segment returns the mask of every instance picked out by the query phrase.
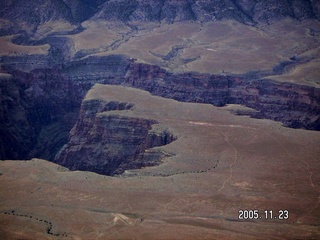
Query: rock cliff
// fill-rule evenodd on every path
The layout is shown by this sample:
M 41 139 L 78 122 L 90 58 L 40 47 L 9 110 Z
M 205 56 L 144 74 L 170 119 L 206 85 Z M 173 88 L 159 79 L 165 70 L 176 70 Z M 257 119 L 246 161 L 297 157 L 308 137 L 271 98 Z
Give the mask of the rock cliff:
M 3 26 L 0 32 L 0 36 L 5 35 L 20 33 L 26 34 L 32 38 L 36 39 L 40 39 L 48 34 L 44 34 L 40 27 L 47 23 L 51 23 L 56 22 L 57 30 L 49 29 L 49 32 L 55 31 L 63 33 L 76 31 L 81 27 L 81 23 L 87 20 L 104 20 L 119 21 L 124 23 L 149 22 L 160 22 L 173 23 L 185 21 L 207 22 L 228 19 L 234 20 L 249 25 L 255 25 L 259 23 L 267 23 L 274 22 L 280 19 L 289 18 L 300 20 L 307 19 L 320 19 L 320 5 L 319 1 L 313 0 L 294 0 L 286 1 L 264 0 L 227 0 L 223 1 L 217 0 L 206 0 L 202 1 L 192 0 L 175 1 L 167 0 L 154 0 L 150 1 L 138 0 L 131 1 L 127 0 L 97 0 L 93 1 L 79 0 L 60 0 L 18 1 L 5 0 L 0 2 L 0 18 L 11 21 Z
M 245 113 L 238 112 L 235 114 L 249 114 L 253 117 L 270 119 L 281 122 L 286 126 L 296 128 L 302 128 L 312 130 L 320 130 L 320 88 L 264 79 L 258 74 L 231 75 L 227 76 L 193 73 L 174 74 L 157 66 L 132 62 L 121 56 L 100 57 L 94 57 L 84 60 L 80 60 L 58 65 L 50 69 L 36 69 L 28 73 L 16 70 L 7 70 L 13 77 L 1 79 L 1 137 L 1 159 L 13 159 L 39 157 L 53 159 L 56 153 L 67 141 L 67 135 L 76 120 L 81 102 L 85 94 L 95 83 L 99 83 L 130 86 L 148 91 L 152 94 L 185 102 L 209 103 L 215 106 L 223 106 L 227 104 L 240 104 L 257 110 L 257 112 Z
M 1 103 L 0 117 L 1 153 L 1 159 L 28 159 L 37 156 L 52 160 L 55 154 L 67 140 L 68 133 L 76 120 L 81 100 L 84 95 L 86 90 L 65 78 L 56 70 L 52 69 L 33 70 L 29 73 L 13 70 L 10 77 L 1 77 L 0 85 L 1 93 L 0 99 Z
M 190 102 L 210 103 L 216 106 L 223 106 L 227 104 L 241 104 L 259 111 L 251 114 L 253 117 L 270 119 L 281 122 L 288 127 L 299 128 L 303 128 L 313 130 L 320 130 L 320 89 L 315 87 L 301 85 L 290 83 L 283 83 L 266 79 L 261 79 L 257 76 L 246 74 L 239 76 L 227 76 L 192 73 L 174 74 L 167 72 L 159 67 L 150 65 L 133 63 L 129 66 L 126 79 L 126 83 L 131 86 L 146 90 L 158 96 L 175 99 L 179 101 Z
M 239 112 L 235 114 L 249 114 L 253 117 L 270 119 L 281 122 L 289 127 L 320 130 L 320 91 L 318 87 L 314 87 L 274 81 L 266 78 L 274 74 L 281 75 L 297 64 L 303 64 L 314 60 L 315 56 L 305 60 L 305 56 L 284 56 L 284 60 L 272 69 L 239 75 L 233 74 L 214 75 L 194 72 L 174 73 L 155 65 L 147 64 L 141 59 L 135 61 L 128 51 L 121 51 L 129 42 L 151 30 L 143 24 L 152 22 L 167 25 L 164 29 L 160 28 L 153 33 L 157 35 L 159 29 L 169 31 L 171 24 L 191 21 L 198 24 L 200 31 L 207 22 L 229 19 L 245 24 L 268 28 L 268 24 L 284 18 L 290 18 L 298 20 L 309 19 L 319 20 L 319 2 L 311 0 L 306 1 L 296 0 L 290 1 L 258 0 L 197 1 L 193 0 L 178 1 L 160 0 L 162 1 L 126 0 L 116 1 L 97 0 L 93 1 L 79 0 L 42 0 L 30 2 L 5 0 L 0 3 L 0 36 L 15 34 L 9 44 L 7 39 L 2 39 L 11 49 L 1 54 L 0 109 L 0 159 L 26 159 L 37 157 L 51 160 L 56 159 L 73 169 L 87 169 L 106 174 L 119 174 L 126 168 L 141 167 L 158 162 L 161 154 L 143 150 L 169 143 L 174 138 L 168 133 L 154 131 L 154 120 L 124 116 L 123 112 L 131 109 L 121 109 L 121 104 L 114 110 L 109 103 L 103 108 L 84 102 L 76 125 L 81 102 L 87 91 L 96 83 L 130 86 L 148 91 L 152 94 L 185 102 L 208 103 L 218 107 L 228 104 L 239 104 L 258 110 L 250 113 Z M 92 47 L 79 48 L 79 36 L 70 36 L 84 31 L 84 40 L 97 32 L 86 23 L 95 21 L 104 23 L 100 26 L 116 29 L 115 37 L 103 45 L 92 42 Z M 165 61 L 170 61 L 186 50 L 183 45 L 165 46 L 170 50 L 163 55 L 149 51 L 151 57 L 159 57 Z M 114 130 L 109 141 L 105 142 L 104 137 L 94 135 L 105 125 Z M 23 45 L 42 46 L 48 44 L 45 50 L 32 54 L 31 50 L 26 51 Z M 315 51 L 318 46 L 316 42 L 300 51 Z M 317 27 L 301 28 L 313 35 L 318 33 Z M 86 103 L 97 111 L 89 117 Z M 190 36 L 183 42 L 191 46 L 195 40 Z M 105 151 L 99 152 L 99 141 L 107 146 Z M 136 145 L 127 147 L 124 142 L 136 140 Z M 80 151 L 75 145 L 78 140 L 84 144 Z M 66 143 L 70 144 L 55 157 L 60 148 Z M 76 159 L 82 159 L 85 167 L 76 164 Z M 195 60 L 192 58 L 181 58 L 182 63 Z M 74 127 L 68 143 L 68 132 Z M 114 144 L 114 149 L 109 153 L 110 144 Z M 208 45 L 205 51 L 215 51 Z M 69 157 L 74 163 L 64 162 Z M 131 128 L 138 128 L 137 132 L 131 132 Z M 316 38 L 305 41 L 307 45 Z M 132 135 L 124 135 L 125 131 L 129 131 Z M 113 55 L 107 53 L 111 48 Z M 120 128 L 113 128 L 116 123 Z M 98 56 L 103 53 L 109 56 Z M 114 112 L 122 110 L 122 114 Z
M 83 100 L 81 107 L 79 119 L 73 128 L 70 133 L 69 142 L 59 152 L 53 161 L 72 170 L 79 170 L 90 171 L 106 175 L 114 175 L 123 173 L 126 169 L 135 169 L 147 166 L 157 165 L 163 156 L 163 153 L 157 151 L 145 152 L 147 150 L 154 147 L 168 144 L 176 139 L 169 131 L 152 128 L 157 122 L 153 120 L 130 116 L 130 110 L 134 105 L 124 102 L 113 102 L 115 101 L 106 102 L 102 100 Z
M 9 74 L 1 77 L 0 85 L 1 95 L 0 94 L 1 108 L 0 123 L 1 121 L 0 132 L 2 137 L 0 141 L 0 159 L 28 159 L 34 157 L 39 157 L 52 160 L 57 152 L 67 141 L 69 131 L 73 126 L 77 119 L 81 102 L 86 93 L 94 83 L 107 81 L 116 84 L 122 84 L 118 77 L 125 75 L 125 68 L 128 63 L 123 56 L 113 56 L 98 58 L 93 58 L 57 65 L 51 68 L 39 68 L 33 69 L 34 66 L 38 66 L 37 57 L 31 56 L 10 57 L 1 59 L 4 63 L 1 69 Z M 30 72 L 21 71 L 16 69 L 21 69 L 30 70 Z

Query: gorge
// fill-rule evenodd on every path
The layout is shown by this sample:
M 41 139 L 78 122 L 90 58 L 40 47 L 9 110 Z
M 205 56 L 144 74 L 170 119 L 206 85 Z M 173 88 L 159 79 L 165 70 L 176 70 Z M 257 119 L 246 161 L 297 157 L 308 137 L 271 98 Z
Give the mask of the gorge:
M 266 239 L 319 239 L 320 145 L 320 3 L 315 0 L 215 0 L 211 1 L 203 0 L 41 0 L 33 1 L 5 0 L 0 2 L 0 161 L 0 239 Z M 239 219 L 242 210 L 252 213 L 258 211 L 258 219 Z M 285 220 L 280 217 L 285 210 L 289 215 Z M 273 219 L 266 218 L 265 210 L 273 215 Z
M 77 119 L 82 99 L 87 91 L 96 83 L 111 84 L 133 87 L 148 91 L 155 95 L 173 99 L 184 102 L 207 103 L 220 107 L 230 104 L 239 104 L 251 108 L 256 111 L 243 112 L 239 111 L 234 114 L 247 114 L 253 117 L 270 119 L 281 122 L 288 127 L 320 130 L 320 89 L 312 86 L 303 86 L 293 83 L 283 83 L 267 79 L 262 80 L 258 73 L 227 76 L 195 73 L 171 73 L 157 66 L 137 63 L 122 56 L 109 56 L 107 57 L 92 57 L 85 61 L 81 60 L 70 62 L 47 69 L 37 69 L 27 72 L 16 70 L 9 70 L 12 66 L 3 64 L 2 69 L 12 76 L 2 77 L 2 93 L 1 97 L 2 115 L 2 124 L 1 135 L 4 136 L 1 148 L 1 159 L 26 159 L 35 157 L 53 160 L 59 149 L 67 142 L 68 134 Z

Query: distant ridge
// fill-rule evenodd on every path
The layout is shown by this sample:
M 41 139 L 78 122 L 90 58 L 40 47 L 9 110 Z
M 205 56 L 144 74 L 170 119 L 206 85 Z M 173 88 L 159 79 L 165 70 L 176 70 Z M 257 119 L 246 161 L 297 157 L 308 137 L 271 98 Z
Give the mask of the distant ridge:
M 37 26 L 51 20 L 63 20 L 74 24 L 78 24 L 86 20 L 92 19 L 103 19 L 127 22 L 134 21 L 144 21 L 165 22 L 169 23 L 185 21 L 198 21 L 202 22 L 215 21 L 225 19 L 233 19 L 242 23 L 253 25 L 261 22 L 268 23 L 285 18 L 291 18 L 299 20 L 306 19 L 313 19 L 320 20 L 320 2 L 316 0 L 226 0 L 152 0 L 148 1 L 142 0 L 95 0 L 91 1 L 85 0 L 58 0 L 18 1 L 5 0 L 0 2 L 0 18 L 14 21 L 18 23 L 25 22 Z

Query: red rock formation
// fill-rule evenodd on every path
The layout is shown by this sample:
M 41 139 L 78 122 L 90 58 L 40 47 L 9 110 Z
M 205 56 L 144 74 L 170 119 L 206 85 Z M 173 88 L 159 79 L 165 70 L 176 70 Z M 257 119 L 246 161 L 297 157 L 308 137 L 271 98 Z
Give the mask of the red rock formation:
M 255 78 L 246 75 L 238 76 L 223 76 L 195 73 L 173 74 L 165 71 L 159 67 L 150 65 L 132 63 L 128 69 L 126 82 L 131 86 L 142 89 L 163 97 L 175 99 L 179 101 L 207 103 L 217 106 L 223 106 L 227 104 L 241 104 L 259 111 L 251 115 L 254 117 L 270 119 L 284 123 L 288 127 L 309 129 L 314 130 L 320 130 L 320 89 L 318 88 L 290 83 L 283 83 L 271 80 Z
M 148 119 L 119 115 L 116 111 L 128 111 L 133 105 L 128 103 L 112 102 L 106 102 L 98 100 L 85 100 L 82 104 L 78 121 L 70 133 L 69 142 L 58 153 L 54 161 L 59 164 L 69 168 L 71 170 L 82 170 L 95 172 L 101 174 L 110 175 L 121 174 L 127 169 L 135 169 L 158 164 L 163 156 L 160 152 L 153 152 L 153 154 L 145 154 L 145 150 L 153 147 L 168 144 L 176 139 L 171 133 L 164 131 L 159 132 L 156 134 L 151 131 L 151 127 L 156 121 Z M 103 114 L 100 112 L 109 112 Z
M 236 114 L 249 114 L 254 117 L 270 119 L 281 122 L 289 127 L 302 128 L 313 130 L 320 130 L 320 88 L 280 82 L 266 79 L 261 79 L 257 76 L 250 75 L 232 76 L 220 76 L 207 74 L 193 73 L 173 74 L 157 66 L 130 62 L 122 57 L 111 56 L 101 58 L 93 57 L 87 60 L 81 60 L 57 66 L 51 69 L 39 69 L 26 73 L 14 70 L 8 72 L 13 75 L 12 80 L 3 80 L 0 84 L 1 94 L 0 98 L 1 102 L 0 117 L 1 125 L 0 130 L 2 138 L 0 144 L 1 159 L 26 159 L 34 157 L 53 159 L 56 153 L 67 141 L 67 135 L 76 120 L 72 120 L 77 114 L 82 98 L 86 92 L 94 83 L 99 82 L 109 84 L 120 84 L 146 90 L 153 94 L 186 102 L 208 103 L 217 106 L 223 106 L 227 104 L 240 104 L 257 110 L 257 112 L 244 113 L 239 112 Z

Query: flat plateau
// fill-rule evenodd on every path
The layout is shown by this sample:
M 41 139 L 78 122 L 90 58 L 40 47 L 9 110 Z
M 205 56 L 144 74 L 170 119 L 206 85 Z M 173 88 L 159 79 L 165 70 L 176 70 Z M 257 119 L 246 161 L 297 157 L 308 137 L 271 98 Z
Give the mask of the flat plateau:
M 71 171 L 45 160 L 37 159 L 26 161 L 0 161 L 0 239 L 176 239 L 317 239 L 320 235 L 320 167 L 319 156 L 320 132 L 286 128 L 274 121 L 254 119 L 244 116 L 235 115 L 230 113 L 241 106 L 233 105 L 220 108 L 205 104 L 184 103 L 151 95 L 147 92 L 127 87 L 96 84 L 87 94 L 85 100 L 97 99 L 105 101 L 129 102 L 135 105 L 131 110 L 105 112 L 100 114 L 125 115 L 157 120 L 159 127 L 167 128 L 177 136 L 177 140 L 157 149 L 169 154 L 159 166 L 127 171 L 118 177 L 109 177 L 89 172 Z M 239 210 L 258 210 L 262 219 L 252 220 L 239 220 Z M 272 210 L 274 216 L 279 217 L 279 210 L 288 210 L 289 219 L 265 219 L 264 210 Z

